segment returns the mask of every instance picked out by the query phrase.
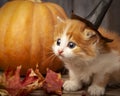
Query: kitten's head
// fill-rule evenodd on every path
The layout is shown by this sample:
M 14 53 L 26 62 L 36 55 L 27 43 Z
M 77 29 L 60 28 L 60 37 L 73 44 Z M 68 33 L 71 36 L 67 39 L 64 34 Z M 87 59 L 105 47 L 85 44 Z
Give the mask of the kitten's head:
M 77 58 L 85 60 L 89 60 L 94 58 L 98 53 L 99 55 L 99 48 L 101 48 L 103 43 L 105 43 L 107 39 L 105 41 L 103 38 L 98 32 L 97 30 L 94 30 L 94 28 L 92 28 L 88 25 L 82 21 L 76 20 L 67 19 L 67 20 L 62 21 L 58 24 L 55 26 L 54 39 L 54 43 L 52 47 L 53 49 L 53 51 L 60 59 L 65 60 L 71 60 Z

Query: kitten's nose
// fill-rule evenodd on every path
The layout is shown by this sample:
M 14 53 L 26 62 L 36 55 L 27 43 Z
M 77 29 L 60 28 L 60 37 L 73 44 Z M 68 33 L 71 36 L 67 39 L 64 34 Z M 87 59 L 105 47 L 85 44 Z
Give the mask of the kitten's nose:
M 59 55 L 61 55 L 63 52 L 63 50 L 58 50 Z

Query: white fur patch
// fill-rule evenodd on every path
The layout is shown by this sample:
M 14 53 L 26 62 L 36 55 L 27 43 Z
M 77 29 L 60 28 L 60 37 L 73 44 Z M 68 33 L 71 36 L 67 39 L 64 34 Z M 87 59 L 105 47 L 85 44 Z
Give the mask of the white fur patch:
M 89 94 L 92 96 L 99 96 L 104 95 L 105 91 L 105 88 L 103 87 L 101 87 L 97 85 L 93 85 L 89 87 L 88 90 Z
M 69 91 L 76 91 L 81 88 L 83 87 L 79 84 L 77 84 L 79 83 L 72 80 L 68 80 L 64 82 L 63 86 L 64 90 Z

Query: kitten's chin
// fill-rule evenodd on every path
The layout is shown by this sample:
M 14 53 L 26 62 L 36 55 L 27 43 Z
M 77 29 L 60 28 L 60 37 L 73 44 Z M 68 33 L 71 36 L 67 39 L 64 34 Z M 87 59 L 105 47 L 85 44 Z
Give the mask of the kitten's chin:
M 64 57 L 62 54 L 60 55 L 56 52 L 53 53 L 60 59 L 63 59 Z
M 62 55 L 58 55 L 58 56 L 62 61 L 64 58 L 64 56 Z
M 65 62 L 66 61 L 68 61 L 72 58 L 67 57 L 63 55 L 58 55 L 58 58 L 61 60 Z
M 75 60 L 75 58 L 66 56 L 59 56 L 59 58 L 63 61 L 71 61 Z

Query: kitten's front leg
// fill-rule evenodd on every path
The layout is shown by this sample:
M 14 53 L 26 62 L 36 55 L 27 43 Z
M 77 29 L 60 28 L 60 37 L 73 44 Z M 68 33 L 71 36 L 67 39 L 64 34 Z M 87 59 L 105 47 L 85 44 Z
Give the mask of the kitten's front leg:
M 63 85 L 64 90 L 69 91 L 76 91 L 82 87 L 81 83 L 78 77 L 76 76 L 79 74 L 76 74 L 72 71 L 70 69 L 69 73 L 69 77 L 70 75 L 69 80 L 66 80 Z
M 103 74 L 105 75 L 101 74 L 96 74 L 93 79 L 92 85 L 88 88 L 88 91 L 91 96 L 99 96 L 104 95 L 105 91 L 105 88 L 109 80 L 109 74 Z

